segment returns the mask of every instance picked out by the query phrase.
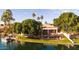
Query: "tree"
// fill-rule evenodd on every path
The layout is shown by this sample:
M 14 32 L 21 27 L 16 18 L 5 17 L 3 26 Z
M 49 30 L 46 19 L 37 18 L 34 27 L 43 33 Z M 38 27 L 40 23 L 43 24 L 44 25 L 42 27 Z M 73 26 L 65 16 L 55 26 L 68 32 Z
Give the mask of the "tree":
M 77 32 L 78 26 L 77 26 L 79 23 L 79 16 L 78 16 L 75 14 L 71 12 L 64 12 L 66 13 L 62 13 L 59 17 L 54 19 L 54 25 L 59 27 L 60 30 L 68 33 L 77 33 L 78 31 Z
M 41 20 L 42 23 L 43 18 L 44 18 L 42 14 L 39 18 L 39 16 L 37 17 L 35 16 L 38 16 L 34 13 L 31 14 L 33 15 L 31 16 L 36 17 L 37 20 Z
M 39 35 L 41 32 L 42 27 L 41 22 L 36 21 L 36 20 L 31 19 L 27 19 L 23 21 L 22 24 L 22 32 L 26 34 L 33 35 Z
M 22 32 L 22 24 L 18 22 L 15 22 L 12 27 L 12 30 L 13 32 L 18 34 Z
M 44 19 L 43 15 L 40 17 L 42 23 L 43 18 Z
M 36 14 L 34 13 L 32 13 L 32 17 L 35 18 L 36 16 Z
M 41 23 L 44 17 L 42 16 L 39 17 L 38 15 L 37 20 L 41 20 Z
M 3 21 L 6 27 L 7 23 L 8 24 L 10 28 L 10 24 L 12 20 L 13 21 L 14 20 L 12 12 L 10 9 L 8 9 L 4 11 L 1 17 L 1 21 Z
M 40 20 L 40 17 L 38 15 L 37 20 Z
M 46 24 L 48 24 L 46 20 L 45 23 Z

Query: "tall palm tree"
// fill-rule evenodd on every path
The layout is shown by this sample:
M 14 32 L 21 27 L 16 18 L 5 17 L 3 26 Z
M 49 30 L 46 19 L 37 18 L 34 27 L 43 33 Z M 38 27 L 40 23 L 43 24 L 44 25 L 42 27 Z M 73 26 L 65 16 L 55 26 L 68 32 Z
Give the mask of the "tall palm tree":
M 45 21 L 45 24 L 47 24 L 47 21 Z
M 43 15 L 39 18 L 43 19 L 44 18 Z
M 40 17 L 42 23 L 43 18 L 44 19 L 43 15 Z
M 44 17 L 42 16 L 39 17 L 38 15 L 37 20 L 41 20 L 41 23 Z
M 37 20 L 40 20 L 40 17 L 38 15 Z
M 36 16 L 36 14 L 34 13 L 32 13 L 32 17 L 35 18 Z

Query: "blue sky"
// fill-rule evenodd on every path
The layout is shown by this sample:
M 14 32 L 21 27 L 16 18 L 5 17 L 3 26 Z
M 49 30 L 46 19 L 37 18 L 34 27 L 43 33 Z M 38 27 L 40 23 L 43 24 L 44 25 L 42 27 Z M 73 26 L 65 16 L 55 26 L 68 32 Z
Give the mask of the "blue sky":
M 32 15 L 33 12 L 35 12 L 37 16 L 39 16 L 43 15 L 44 17 L 43 22 L 47 21 L 48 23 L 52 23 L 54 18 L 57 18 L 61 13 L 66 12 L 73 12 L 78 15 L 79 15 L 79 10 L 75 9 L 11 9 L 11 10 L 13 14 L 14 19 L 15 17 L 15 21 L 20 22 L 24 20 L 24 19 L 33 18 Z M 4 10 L 5 9 L 0 9 L 0 16 L 1 16 Z M 2 23 L 1 20 L 0 23 Z

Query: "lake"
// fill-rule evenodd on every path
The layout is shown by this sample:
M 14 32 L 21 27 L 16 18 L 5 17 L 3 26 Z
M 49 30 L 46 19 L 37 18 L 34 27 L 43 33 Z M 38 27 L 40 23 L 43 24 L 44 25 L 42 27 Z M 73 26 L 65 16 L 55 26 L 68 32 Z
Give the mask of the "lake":
M 55 48 L 51 45 L 42 44 L 38 43 L 32 43 L 28 42 L 23 45 L 19 44 L 17 45 L 16 43 L 12 42 L 8 44 L 4 42 L 3 43 L 0 39 L 0 50 L 55 50 Z
M 0 40 L 0 50 L 12 50 L 17 46 L 16 43 L 12 42 L 8 44 L 4 42 L 2 42 L 1 38 Z
M 45 44 L 35 43 L 27 42 L 23 44 L 17 44 L 14 42 L 12 42 L 8 44 L 4 42 L 3 43 L 0 39 L 0 50 L 79 50 L 79 45 L 76 45 L 72 47 L 68 48 L 67 46 L 59 44 L 60 45 L 53 45 Z

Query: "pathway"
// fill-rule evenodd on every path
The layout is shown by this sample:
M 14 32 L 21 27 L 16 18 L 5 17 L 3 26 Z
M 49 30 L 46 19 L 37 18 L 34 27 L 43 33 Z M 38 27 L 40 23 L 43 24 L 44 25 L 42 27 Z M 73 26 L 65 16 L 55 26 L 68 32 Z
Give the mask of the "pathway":
M 62 32 L 57 34 L 63 34 L 73 45 L 74 43 L 75 42 L 71 39 L 70 38 L 70 34 L 69 34 Z

